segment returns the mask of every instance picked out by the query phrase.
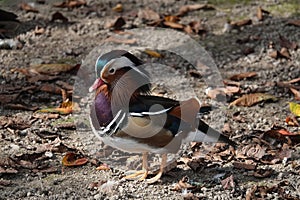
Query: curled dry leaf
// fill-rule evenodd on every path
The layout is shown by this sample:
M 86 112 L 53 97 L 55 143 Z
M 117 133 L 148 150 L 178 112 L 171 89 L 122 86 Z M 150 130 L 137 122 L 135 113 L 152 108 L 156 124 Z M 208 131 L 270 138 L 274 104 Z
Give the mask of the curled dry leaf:
M 144 52 L 150 56 L 152 57 L 159 58 L 163 57 L 161 54 L 156 51 L 148 49 L 145 49 Z
M 168 27 L 170 27 L 176 29 L 184 29 L 184 25 L 174 22 L 168 21 L 164 21 L 163 24 Z
M 110 170 L 110 167 L 105 163 L 104 163 L 100 165 L 95 169 L 98 170 Z
M 89 161 L 87 160 L 89 159 L 81 157 L 78 155 L 72 152 L 68 152 L 63 158 L 62 160 L 62 164 L 65 166 L 80 166 L 85 164 Z
M 291 42 L 287 39 L 281 35 L 279 37 L 279 42 L 281 47 L 284 47 L 288 49 L 295 50 L 296 50 L 298 46 L 296 42 Z
M 233 26 L 239 27 L 243 26 L 250 25 L 252 24 L 252 20 L 250 19 L 246 19 L 238 21 L 229 23 Z
M 293 102 L 289 102 L 289 106 L 290 110 L 295 116 L 300 117 L 300 104 L 295 103 Z
M 248 107 L 263 101 L 277 101 L 277 98 L 274 96 L 269 94 L 259 93 L 254 93 L 252 94 L 248 94 L 244 95 L 241 97 L 237 99 L 231 103 L 230 103 L 229 107 L 234 106 L 244 106 Z
M 238 162 L 237 161 L 233 163 L 234 168 L 240 169 L 253 170 L 255 169 L 257 165 L 256 163 L 252 163 Z
M 156 21 L 160 20 L 160 18 L 159 14 L 154 11 L 154 10 L 147 8 L 143 9 L 140 9 L 138 13 L 138 18 L 143 19 L 149 21 Z
M 69 21 L 67 17 L 65 17 L 62 13 L 57 11 L 58 12 L 53 13 L 51 18 L 51 22 L 53 22 L 57 20 L 60 20 L 65 23 Z
M 61 107 L 55 108 L 47 108 L 39 110 L 38 111 L 38 112 L 47 113 L 55 113 L 64 114 L 62 115 L 70 114 L 75 111 L 78 111 L 80 109 L 78 104 L 75 102 L 70 101 L 67 99 L 66 101 L 62 102 L 63 103 L 59 106 Z
M 295 126 L 299 127 L 300 126 L 295 116 L 290 116 L 286 117 L 285 121 L 287 124 L 287 125 L 291 126 Z
M 107 22 L 105 25 L 105 28 L 113 28 L 115 30 L 121 30 L 123 25 L 127 24 L 126 23 L 125 19 L 122 17 L 117 17 L 115 20 Z
M 176 184 L 172 190 L 177 191 L 182 191 L 182 189 L 185 189 L 190 190 L 195 188 L 197 186 L 194 186 L 189 183 L 188 184 L 189 178 L 186 176 L 184 177 Z
M 270 177 L 273 173 L 274 171 L 270 169 L 256 169 L 258 170 L 254 171 L 253 176 L 257 178 L 265 178 Z
M 63 72 L 67 72 L 79 66 L 79 65 L 62 64 L 58 63 L 56 64 L 43 64 L 31 65 L 29 69 L 30 70 L 39 74 L 46 74 L 50 75 L 57 74 Z
M 178 13 L 177 16 L 182 16 L 188 13 L 188 12 L 202 9 L 208 9 L 213 10 L 216 8 L 212 5 L 208 4 L 194 4 L 190 5 L 185 5 L 180 8 Z
M 31 5 L 27 3 L 23 2 L 20 4 L 20 8 L 25 11 L 27 12 L 31 12 L 38 13 L 39 11 Z
M 300 19 L 296 19 L 298 20 L 290 20 L 286 23 L 289 25 L 292 25 L 300 27 Z
M 300 100 L 300 91 L 297 90 L 291 87 L 290 89 L 292 93 L 293 93 L 295 97 L 294 96 L 295 100 Z
M 67 0 L 63 2 L 54 3 L 53 5 L 54 7 L 67 8 L 74 8 L 87 5 L 87 2 L 84 0 Z
M 118 3 L 115 7 L 112 8 L 113 11 L 118 12 L 122 12 L 123 11 L 123 7 L 122 4 Z
M 283 47 L 282 47 L 280 51 L 280 56 L 287 59 L 291 59 L 291 56 L 287 48 Z
M 164 21 L 174 22 L 175 23 L 181 20 L 180 19 L 178 16 L 170 15 L 169 15 L 164 17 Z
M 247 72 L 243 73 L 235 74 L 228 79 L 235 81 L 239 81 L 247 78 L 251 78 L 257 76 L 257 73 L 255 72 Z
M 235 186 L 235 183 L 233 177 L 233 175 L 232 175 L 228 177 L 223 180 L 221 180 L 221 183 L 224 189 L 228 189 L 233 188 L 234 190 Z

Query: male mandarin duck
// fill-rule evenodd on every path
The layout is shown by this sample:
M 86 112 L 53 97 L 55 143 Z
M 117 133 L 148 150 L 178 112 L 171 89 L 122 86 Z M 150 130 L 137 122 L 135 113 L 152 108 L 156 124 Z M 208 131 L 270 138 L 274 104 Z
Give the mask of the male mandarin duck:
M 149 75 L 142 66 L 143 62 L 132 54 L 124 50 L 115 50 L 102 55 L 97 59 L 95 67 L 96 75 L 96 80 L 89 90 L 91 92 L 95 90 L 95 99 L 91 106 L 90 120 L 93 131 L 104 143 L 115 148 L 128 152 L 143 153 L 142 170 L 130 175 L 126 176 L 125 179 L 135 178 L 141 176 L 139 180 L 144 180 L 148 183 L 153 183 L 159 180 L 162 175 L 167 162 L 167 153 L 176 153 L 179 149 L 183 141 L 188 142 L 192 141 L 199 142 L 225 142 L 235 147 L 235 143 L 214 129 L 210 127 L 198 117 L 200 108 L 200 103 L 194 98 L 189 99 L 181 102 L 167 98 L 155 96 L 151 95 L 151 85 Z M 148 152 L 162 154 L 161 164 L 158 174 L 152 178 L 146 179 L 148 175 Z

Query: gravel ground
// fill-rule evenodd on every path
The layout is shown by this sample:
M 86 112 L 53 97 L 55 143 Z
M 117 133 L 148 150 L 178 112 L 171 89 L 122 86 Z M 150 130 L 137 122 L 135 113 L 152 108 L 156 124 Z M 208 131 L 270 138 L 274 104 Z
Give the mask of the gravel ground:
M 1 114 L 0 127 L 0 168 L 0 199 L 245 199 L 252 191 L 257 198 L 270 199 L 299 199 L 300 181 L 299 177 L 300 153 L 299 145 L 272 145 L 275 154 L 286 147 L 291 154 L 273 164 L 265 163 L 253 156 L 249 158 L 242 158 L 224 150 L 225 157 L 215 152 L 204 153 L 207 147 L 196 146 L 183 148 L 173 164 L 157 184 L 150 185 L 137 181 L 125 181 L 121 179 L 128 168 L 140 167 L 138 155 L 122 153 L 104 145 L 95 138 L 88 127 L 86 118 L 75 115 L 61 115 L 52 118 L 47 114 L 37 117 L 35 112 L 5 108 L 6 104 L 2 103 L 0 109 Z M 255 78 L 240 81 L 242 94 L 233 95 L 229 101 L 244 93 L 265 92 L 277 97 L 279 101 L 262 103 L 249 107 L 238 107 L 228 108 L 226 103 L 221 104 L 210 100 L 204 92 L 207 85 L 202 79 L 192 76 L 188 72 L 190 66 L 180 58 L 161 52 L 165 58 L 153 58 L 140 51 L 136 54 L 146 61 L 155 61 L 171 67 L 167 68 L 159 65 L 146 66 L 154 78 L 156 93 L 180 99 L 184 99 L 194 94 L 203 102 L 215 104 L 218 108 L 202 117 L 210 124 L 221 130 L 225 123 L 230 125 L 229 136 L 240 144 L 236 151 L 241 151 L 259 135 L 275 126 L 284 127 L 293 132 L 299 132 L 299 127 L 288 127 L 284 120 L 290 113 L 287 102 L 294 101 L 294 95 L 286 88 L 279 87 L 276 83 L 298 78 L 300 73 L 300 49 L 289 50 L 290 59 L 282 58 L 275 59 L 269 56 L 271 44 L 280 50 L 279 37 L 281 36 L 300 45 L 300 27 L 287 24 L 288 20 L 300 18 L 300 8 L 296 1 L 266 1 L 262 2 L 244 1 L 245 4 L 222 3 L 214 4 L 218 9 L 212 10 L 202 9 L 190 12 L 181 18 L 180 22 L 186 24 L 191 21 L 202 19 L 207 33 L 191 36 L 196 43 L 204 47 L 214 61 L 223 78 L 227 79 L 235 73 L 254 71 L 258 73 Z M 21 11 L 16 7 L 17 3 L 8 8 L 19 16 L 20 24 L 16 31 L 5 34 L 5 40 L 9 37 L 18 42 L 18 46 L 11 49 L 0 49 L 0 70 L 1 92 L 10 91 L 9 88 L 34 86 L 39 87 L 48 81 L 28 82 L 24 74 L 15 69 L 26 69 L 33 64 L 66 62 L 74 64 L 83 61 L 81 69 L 87 72 L 89 78 L 84 81 L 87 85 L 92 81 L 93 62 L 97 59 L 98 52 L 108 51 L 115 48 L 136 49 L 134 46 L 171 48 L 173 44 L 185 44 L 183 32 L 175 33 L 168 38 L 173 42 L 162 41 L 163 35 L 151 34 L 155 28 L 145 29 L 146 24 L 135 16 L 139 9 L 149 7 L 158 13 L 168 15 L 177 13 L 181 6 L 198 3 L 194 1 L 165 0 L 161 1 L 126 1 L 123 5 L 123 13 L 118 13 L 111 10 L 119 1 L 103 1 L 89 0 L 87 5 L 72 9 L 51 7 L 53 1 L 35 5 L 39 13 Z M 13 103 L 20 103 L 32 107 L 36 106 L 40 108 L 57 106 L 62 102 L 61 95 L 33 90 L 24 90 Z M 74 151 L 90 160 L 86 165 L 75 167 L 63 167 L 61 161 L 67 151 Z M 120 35 L 107 28 L 107 24 L 116 17 L 121 15 L 127 19 L 123 29 L 131 34 Z M 235 21 L 252 18 L 252 24 L 223 31 L 228 19 Z M 110 36 L 139 40 L 135 45 L 103 41 Z M 69 84 L 79 83 L 75 72 L 66 73 L 58 79 Z M 259 6 L 272 13 L 261 22 L 256 18 L 256 11 Z M 234 162 L 249 162 L 258 164 L 255 169 L 234 168 Z M 68 22 L 51 21 L 52 16 L 57 10 L 68 18 Z M 199 152 L 205 154 L 196 161 L 196 169 L 185 161 Z M 231 174 L 233 178 L 234 187 L 225 187 L 221 180 L 227 179 Z M 177 183 L 184 178 L 194 187 L 186 186 L 178 189 Z M 109 163 L 111 170 L 95 170 L 100 163 Z M 85 97 L 79 101 L 83 113 L 89 97 Z M 260 170 L 272 173 L 262 177 L 255 175 Z M 45 29 L 42 34 L 35 34 L 35 26 Z M 152 157 L 154 170 L 157 166 L 157 155 Z M 245 53 L 246 49 L 251 49 L 253 53 Z M 77 120 L 77 130 L 72 124 Z M 138 32 L 134 32 L 133 28 L 141 28 Z M 148 39 L 140 42 L 139 37 Z

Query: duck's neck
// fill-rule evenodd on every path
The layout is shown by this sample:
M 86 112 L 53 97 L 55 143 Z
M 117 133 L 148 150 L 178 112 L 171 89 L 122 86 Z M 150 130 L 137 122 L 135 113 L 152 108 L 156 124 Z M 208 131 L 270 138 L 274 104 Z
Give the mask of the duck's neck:
M 95 99 L 95 100 L 91 106 L 91 117 L 92 123 L 95 128 L 96 129 L 100 129 L 100 127 L 105 127 L 113 118 L 111 107 L 111 104 L 108 97 L 103 93 L 102 92 L 98 94 L 97 95 Z

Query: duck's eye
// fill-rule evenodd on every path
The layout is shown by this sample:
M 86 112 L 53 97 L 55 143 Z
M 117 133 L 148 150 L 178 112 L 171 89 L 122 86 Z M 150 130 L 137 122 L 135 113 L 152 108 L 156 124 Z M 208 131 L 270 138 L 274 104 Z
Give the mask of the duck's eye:
M 112 67 L 109 71 L 110 74 L 114 74 L 115 73 L 115 69 L 113 68 Z

